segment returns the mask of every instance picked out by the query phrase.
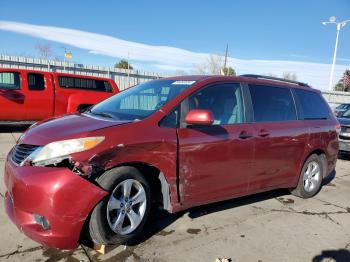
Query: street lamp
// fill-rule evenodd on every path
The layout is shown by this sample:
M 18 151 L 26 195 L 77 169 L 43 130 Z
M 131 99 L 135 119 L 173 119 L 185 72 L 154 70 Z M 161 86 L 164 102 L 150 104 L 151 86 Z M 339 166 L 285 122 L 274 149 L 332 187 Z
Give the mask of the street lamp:
M 341 22 L 337 22 L 337 20 L 335 16 L 331 16 L 328 22 L 322 22 L 323 25 L 331 24 L 335 24 L 336 26 L 337 31 L 336 38 L 335 47 L 334 51 L 333 60 L 330 77 L 329 84 L 329 91 L 332 91 L 332 87 L 333 81 L 334 71 L 335 67 L 336 57 L 338 45 L 339 33 L 341 28 L 345 27 L 345 26 L 350 20 L 345 20 Z
M 72 53 L 68 51 L 67 50 L 65 47 L 60 47 L 64 50 L 63 63 L 63 68 L 64 72 L 66 68 L 65 69 L 66 59 L 71 59 L 72 57 Z

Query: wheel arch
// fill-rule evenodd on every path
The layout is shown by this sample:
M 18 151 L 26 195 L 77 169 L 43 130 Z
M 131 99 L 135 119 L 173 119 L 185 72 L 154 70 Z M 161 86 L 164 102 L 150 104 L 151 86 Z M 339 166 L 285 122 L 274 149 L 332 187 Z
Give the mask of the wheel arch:
M 117 168 L 123 166 L 128 166 L 136 168 L 144 177 L 148 181 L 150 185 L 151 189 L 152 198 L 157 206 L 161 208 L 170 212 L 172 210 L 171 201 L 170 187 L 168 182 L 164 174 L 161 170 L 154 166 L 150 164 L 143 162 L 126 162 L 113 167 L 113 168 Z
M 312 150 L 306 155 L 306 156 L 303 160 L 302 164 L 300 165 L 299 172 L 300 173 L 304 165 L 307 160 L 311 155 L 315 154 L 319 156 L 323 164 L 323 177 L 324 179 L 327 175 L 327 167 L 328 165 L 327 160 L 326 153 L 323 149 L 317 148 Z

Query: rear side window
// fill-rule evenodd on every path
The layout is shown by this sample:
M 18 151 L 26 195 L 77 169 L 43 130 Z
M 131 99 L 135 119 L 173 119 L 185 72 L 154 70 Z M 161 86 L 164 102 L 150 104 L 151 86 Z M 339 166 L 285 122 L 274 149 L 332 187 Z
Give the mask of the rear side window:
M 289 88 L 276 87 L 272 86 L 254 85 L 249 85 L 250 92 L 253 106 L 254 118 L 255 122 L 265 122 L 288 121 L 295 120 L 297 119 L 295 107 L 293 98 L 291 92 Z
M 44 75 L 40 74 L 30 73 L 27 75 L 28 85 L 28 89 L 31 90 L 38 90 L 38 91 L 46 89 L 45 88 L 45 84 Z
M 301 118 L 306 120 L 315 119 L 325 119 L 329 118 L 330 114 L 330 113 L 325 101 L 322 99 L 320 95 L 314 92 L 305 90 L 295 89 L 294 91 L 299 102 L 301 109 Z
M 88 90 L 104 92 L 110 92 L 113 90 L 112 89 L 108 81 L 92 79 L 82 78 L 70 77 L 60 76 L 59 79 L 59 84 L 61 88 L 77 89 Z
M 16 90 L 20 89 L 20 73 L 16 72 L 0 72 L 0 89 L 12 90 Z

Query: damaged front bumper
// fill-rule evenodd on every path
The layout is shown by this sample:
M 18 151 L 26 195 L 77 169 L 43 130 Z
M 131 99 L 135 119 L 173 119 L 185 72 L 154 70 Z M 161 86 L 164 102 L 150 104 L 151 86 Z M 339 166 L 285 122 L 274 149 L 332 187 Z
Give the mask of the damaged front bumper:
M 108 194 L 107 192 L 79 176 L 67 168 L 53 167 L 17 166 L 8 158 L 5 165 L 5 183 L 7 190 L 5 197 L 5 206 L 7 214 L 20 230 L 30 238 L 46 246 L 64 249 L 73 249 L 77 247 L 81 231 L 85 221 L 91 211 L 94 207 L 102 198 Z

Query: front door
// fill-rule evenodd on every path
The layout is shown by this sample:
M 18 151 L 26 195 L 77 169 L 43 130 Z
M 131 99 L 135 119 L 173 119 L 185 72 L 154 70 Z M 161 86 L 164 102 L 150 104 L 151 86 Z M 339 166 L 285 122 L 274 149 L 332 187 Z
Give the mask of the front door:
M 242 195 L 247 192 L 248 183 L 251 172 L 252 163 L 254 152 L 254 138 L 252 137 L 253 129 L 252 125 L 245 123 L 244 105 L 244 101 L 240 84 L 236 83 L 222 83 L 208 86 L 201 89 L 192 95 L 184 101 L 182 107 L 187 111 L 194 109 L 206 109 L 212 112 L 215 120 L 213 125 L 209 126 L 183 126 L 178 129 L 179 149 L 179 176 L 181 201 L 187 206 L 203 204 L 231 198 L 234 196 Z
M 26 111 L 25 108 L 25 97 L 23 91 L 21 81 L 22 83 L 21 73 L 18 71 L 0 71 L 0 121 L 16 121 L 25 120 Z

